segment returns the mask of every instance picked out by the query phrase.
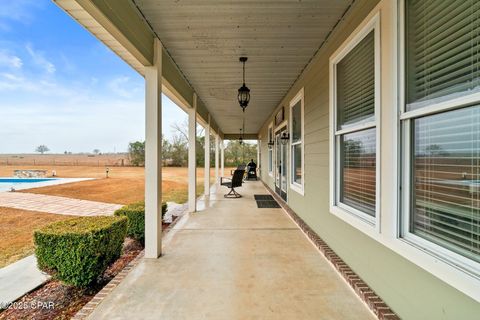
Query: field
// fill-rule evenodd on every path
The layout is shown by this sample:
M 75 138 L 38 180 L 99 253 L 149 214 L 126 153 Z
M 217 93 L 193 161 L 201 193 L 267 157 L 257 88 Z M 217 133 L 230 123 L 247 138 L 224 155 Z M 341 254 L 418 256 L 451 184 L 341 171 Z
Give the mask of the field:
M 48 170 L 50 175 L 52 169 L 56 171 L 57 177 L 70 178 L 96 178 L 94 180 L 26 190 L 23 192 L 62 196 L 80 199 L 121 204 L 126 204 L 137 201 L 142 200 L 144 196 L 144 168 L 138 167 L 109 167 L 109 178 L 105 178 L 105 167 L 77 166 L 12 166 L 0 166 L 0 176 L 6 177 L 12 175 L 14 169 L 41 169 Z M 187 201 L 188 184 L 187 181 L 187 168 L 167 167 L 162 169 L 162 193 L 164 201 L 171 201 L 179 203 L 183 203 Z M 203 194 L 203 168 L 197 168 L 197 195 Z M 214 177 L 214 169 L 211 169 L 211 180 L 213 183 Z
M 61 196 L 79 199 L 121 204 L 126 204 L 144 199 L 144 168 L 138 167 L 115 166 L 109 167 L 109 178 L 105 178 L 105 166 L 98 166 L 93 162 L 89 165 L 63 165 L 67 160 L 77 162 L 73 156 L 64 155 L 42 159 L 55 160 L 56 164 L 36 165 L 10 165 L 13 161 L 9 160 L 9 165 L 1 164 L 7 158 L 0 156 L 0 177 L 10 177 L 15 169 L 46 169 L 51 175 L 51 170 L 55 170 L 59 178 L 95 178 L 95 180 L 86 181 L 19 191 L 33 193 Z M 0 207 L 0 268 L 21 258 L 33 253 L 33 243 L 32 239 L 33 231 L 49 223 L 70 218 L 72 216 L 66 216 Z M 164 201 L 171 201 L 179 203 L 187 202 L 188 190 L 188 168 L 165 167 L 162 171 L 162 196 Z M 197 168 L 197 195 L 201 195 L 204 189 L 203 178 L 204 168 Z M 37 155 L 28 158 L 24 156 L 23 160 L 38 163 L 43 156 Z M 113 162 L 116 158 L 104 156 L 102 160 Z M 214 169 L 211 169 L 211 182 L 214 183 Z M 225 172 L 230 172 L 226 168 Z
M 38 154 L 0 154 L 0 166 L 12 165 L 15 166 L 36 166 L 40 165 L 45 166 L 57 166 L 61 165 L 66 166 L 95 166 L 99 167 L 106 166 L 114 166 L 129 165 L 128 155 L 124 153 L 118 153 L 114 154 L 97 154 L 99 155 L 91 154 L 46 154 L 42 155 Z

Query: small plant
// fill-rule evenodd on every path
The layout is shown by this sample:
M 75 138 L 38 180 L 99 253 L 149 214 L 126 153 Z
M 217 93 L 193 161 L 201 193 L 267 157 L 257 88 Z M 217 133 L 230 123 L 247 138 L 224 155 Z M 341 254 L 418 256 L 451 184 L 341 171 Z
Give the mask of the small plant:
M 145 201 L 140 201 L 125 206 L 115 211 L 115 216 L 124 216 L 128 218 L 128 224 L 127 235 L 133 238 L 139 240 L 143 245 L 145 238 Z M 162 221 L 167 210 L 167 203 L 162 201 Z
M 127 230 L 127 219 L 123 217 L 81 217 L 53 223 L 34 232 L 35 252 L 39 268 L 54 275 L 65 283 L 79 287 L 86 287 L 95 281 L 104 272 L 108 265 L 120 257 Z

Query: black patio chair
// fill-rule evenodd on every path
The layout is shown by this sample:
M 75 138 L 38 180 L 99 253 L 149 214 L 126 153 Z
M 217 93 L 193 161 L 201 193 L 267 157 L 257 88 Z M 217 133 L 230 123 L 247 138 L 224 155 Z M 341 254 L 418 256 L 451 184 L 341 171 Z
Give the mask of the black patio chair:
M 233 177 L 234 171 L 238 170 L 242 170 L 245 171 L 246 167 L 246 165 L 245 164 L 241 164 L 239 165 L 238 165 L 236 169 L 232 170 L 231 171 L 230 173 Z
M 235 188 L 240 187 L 242 186 L 243 178 L 245 171 L 246 170 L 235 170 L 233 174 L 232 178 L 221 177 L 220 184 L 223 186 L 227 186 L 225 187 L 230 188 L 230 192 L 224 195 L 225 198 L 238 198 L 243 197 L 237 192 L 236 192 Z M 226 180 L 228 181 L 223 181 Z

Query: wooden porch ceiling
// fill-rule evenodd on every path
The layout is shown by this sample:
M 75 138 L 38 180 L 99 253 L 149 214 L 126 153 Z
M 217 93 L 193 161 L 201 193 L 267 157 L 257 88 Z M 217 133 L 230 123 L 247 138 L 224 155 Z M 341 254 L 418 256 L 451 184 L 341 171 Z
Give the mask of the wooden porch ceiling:
M 278 105 L 352 1 L 348 0 L 261 1 L 173 0 L 132 0 L 162 42 L 168 52 L 214 116 L 223 133 L 237 134 L 242 125 L 242 113 L 236 98 L 237 91 L 242 83 L 242 66 L 238 59 L 241 55 L 249 57 L 246 67 L 246 84 L 251 90 L 251 101 L 246 110 L 246 133 L 257 133 L 268 117 Z

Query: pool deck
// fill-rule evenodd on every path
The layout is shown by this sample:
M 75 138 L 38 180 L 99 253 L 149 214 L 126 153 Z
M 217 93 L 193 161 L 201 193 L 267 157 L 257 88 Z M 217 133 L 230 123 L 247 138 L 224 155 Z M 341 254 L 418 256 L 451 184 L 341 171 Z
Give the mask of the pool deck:
M 11 192 L 0 192 L 0 207 L 6 207 L 24 210 L 36 211 L 57 214 L 79 216 L 89 216 L 112 215 L 114 211 L 122 207 L 122 204 L 114 204 L 92 201 L 55 196 L 29 193 Z

